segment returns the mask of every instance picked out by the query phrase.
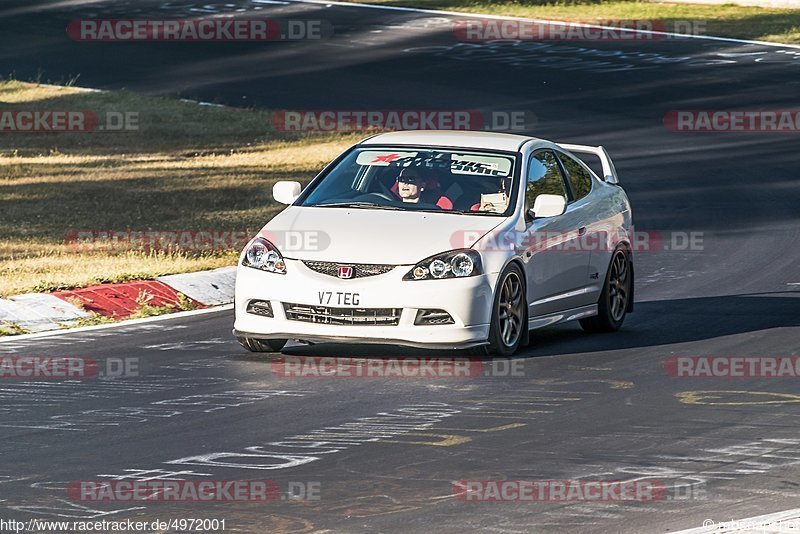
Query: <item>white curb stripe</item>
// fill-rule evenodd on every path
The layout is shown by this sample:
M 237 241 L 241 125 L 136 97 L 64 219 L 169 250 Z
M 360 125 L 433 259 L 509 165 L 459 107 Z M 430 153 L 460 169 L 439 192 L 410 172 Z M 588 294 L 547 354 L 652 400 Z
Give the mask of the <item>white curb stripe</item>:
M 541 24 L 561 23 L 565 21 L 510 16 L 440 10 L 392 6 L 320 0 L 290 0 L 295 3 L 306 3 L 330 6 L 341 6 L 388 10 L 452 16 L 463 18 L 482 18 L 500 20 L 509 20 L 530 21 Z M 800 45 L 786 44 L 702 35 L 694 35 L 638 29 L 631 29 L 625 31 L 647 34 L 716 41 L 777 47 L 800 49 Z M 585 24 L 585 27 L 609 30 L 619 30 L 619 28 L 597 25 Z
M 29 293 L 10 297 L 9 299 L 33 311 L 42 315 L 55 322 L 66 322 L 85 317 L 89 317 L 91 315 L 81 308 L 71 303 L 50 294 L 40 293 Z
M 9 323 L 17 326 L 29 332 L 38 332 L 60 328 L 59 324 L 49 316 L 41 313 L 37 310 L 12 300 L 0 299 L 0 323 Z
M 234 296 L 234 286 L 237 266 L 231 266 L 207 271 L 163 276 L 156 279 L 161 282 L 184 294 L 190 298 L 205 305 L 218 305 L 232 303 Z
M 52 335 L 111 327 L 121 324 L 136 324 L 160 318 L 168 319 L 209 310 L 200 310 L 166 315 L 105 325 L 97 325 L 66 330 L 63 328 L 78 319 L 91 316 L 84 310 L 51 294 L 37 293 L 29 293 L 0 300 L 0 327 L 4 323 L 16 326 L 32 334 L 0 336 L 0 342 Z M 207 271 L 164 276 L 156 279 L 206 306 L 214 306 L 213 311 L 229 308 L 225 306 L 234 301 L 236 265 Z
M 62 324 L 67 324 L 79 318 L 90 316 L 87 312 L 72 304 L 49 294 L 35 293 L 30 293 L 10 297 L 6 300 L 0 298 L 0 321 L 13 324 L 31 332 L 38 332 L 60 328 Z

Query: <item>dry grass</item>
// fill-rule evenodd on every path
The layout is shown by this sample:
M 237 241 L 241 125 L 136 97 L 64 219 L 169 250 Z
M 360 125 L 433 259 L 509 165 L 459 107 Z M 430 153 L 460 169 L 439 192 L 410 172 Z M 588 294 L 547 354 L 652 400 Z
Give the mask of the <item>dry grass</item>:
M 800 10 L 738 6 L 733 4 L 712 5 L 690 4 L 675 4 L 643 1 L 609 0 L 363 0 L 362 3 L 514 16 L 589 23 L 604 21 L 637 20 L 657 20 L 663 22 L 665 29 L 673 30 L 675 21 L 698 21 L 703 25 L 698 28 L 706 35 L 787 43 L 800 43 Z
M 289 179 L 307 183 L 319 169 L 358 137 L 332 134 L 302 135 L 279 134 L 270 130 L 268 112 L 202 106 L 166 98 L 143 97 L 121 92 L 103 93 L 9 81 L 0 83 L 0 107 L 4 109 L 95 110 L 100 116 L 107 111 L 138 111 L 139 130 L 123 132 L 0 134 L 0 295 L 86 286 L 96 283 L 150 278 L 161 275 L 234 265 L 238 250 L 183 250 L 157 251 L 75 247 L 64 241 L 71 230 L 248 230 L 255 234 L 281 207 L 271 199 L 271 186 L 276 180 Z

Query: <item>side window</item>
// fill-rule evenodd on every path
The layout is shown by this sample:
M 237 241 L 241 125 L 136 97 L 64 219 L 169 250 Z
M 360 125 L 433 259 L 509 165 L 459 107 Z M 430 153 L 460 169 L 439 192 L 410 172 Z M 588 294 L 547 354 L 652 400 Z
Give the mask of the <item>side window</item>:
M 532 208 L 536 197 L 541 194 L 549 194 L 562 196 L 567 200 L 567 193 L 563 176 L 556 157 L 552 151 L 543 151 L 534 154 L 530 160 L 527 174 L 526 195 L 527 208 Z
M 592 185 L 592 176 L 574 159 L 564 154 L 559 154 L 559 157 L 566 171 L 571 190 L 572 190 L 573 200 L 578 200 L 584 197 L 591 191 Z

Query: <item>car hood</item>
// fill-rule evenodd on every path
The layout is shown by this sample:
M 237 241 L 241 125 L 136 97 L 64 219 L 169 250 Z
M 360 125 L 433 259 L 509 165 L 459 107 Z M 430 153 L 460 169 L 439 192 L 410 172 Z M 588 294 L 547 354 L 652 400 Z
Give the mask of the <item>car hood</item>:
M 275 244 L 285 258 L 294 259 L 355 263 L 371 263 L 395 265 L 412 265 L 434 254 L 460 248 L 469 248 L 483 235 L 508 219 L 501 217 L 380 210 L 371 209 L 302 207 L 291 206 L 270 221 L 262 230 L 261 235 Z

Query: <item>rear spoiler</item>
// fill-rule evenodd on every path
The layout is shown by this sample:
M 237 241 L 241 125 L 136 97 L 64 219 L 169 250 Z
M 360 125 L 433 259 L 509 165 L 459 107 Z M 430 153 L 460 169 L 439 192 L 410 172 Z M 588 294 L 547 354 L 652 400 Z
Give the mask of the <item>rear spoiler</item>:
M 601 162 L 604 182 L 614 184 L 619 184 L 618 176 L 613 163 L 609 155 L 603 146 L 591 146 L 570 144 L 558 143 L 559 146 L 569 151 L 581 154 L 590 154 L 599 158 Z

